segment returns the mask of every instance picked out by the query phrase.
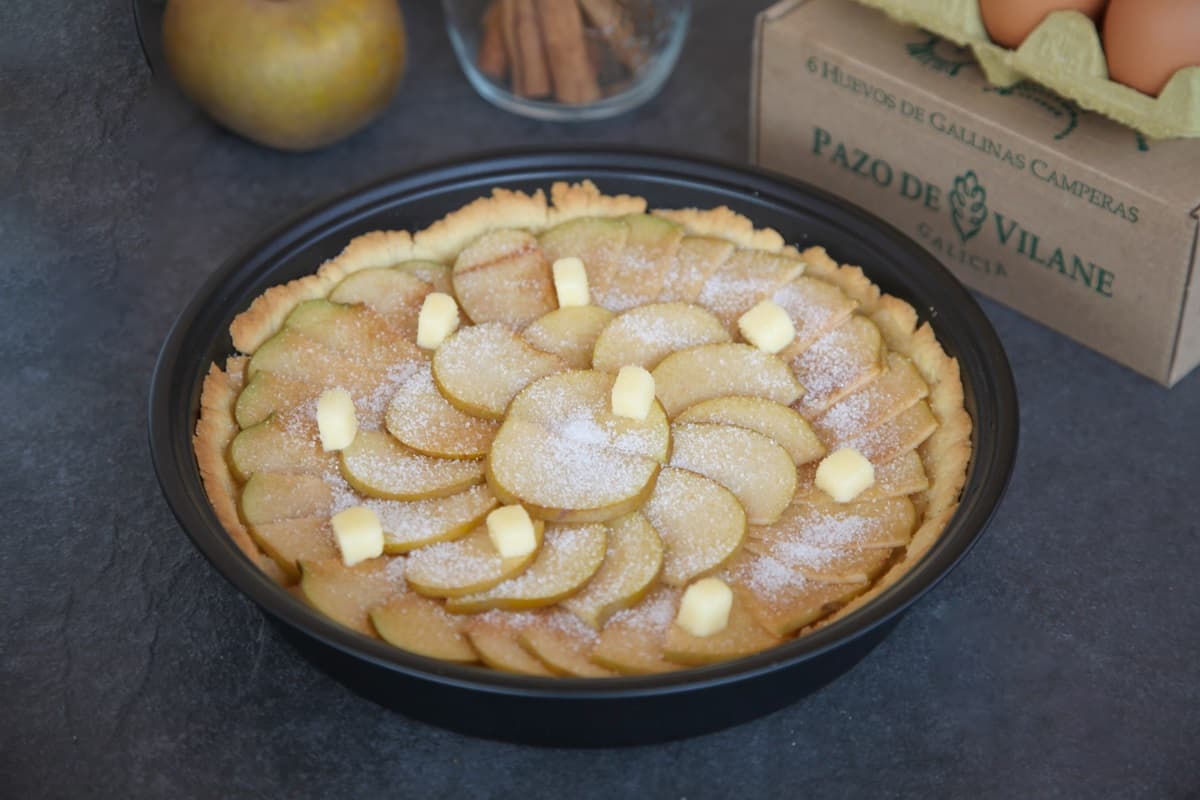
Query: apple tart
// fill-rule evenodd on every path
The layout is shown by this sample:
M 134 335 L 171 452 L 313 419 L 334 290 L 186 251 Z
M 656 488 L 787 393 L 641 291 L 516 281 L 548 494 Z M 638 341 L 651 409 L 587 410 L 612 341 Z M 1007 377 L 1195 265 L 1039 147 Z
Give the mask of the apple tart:
M 745 656 L 820 627 L 870 601 L 914 565 L 937 539 L 957 507 L 972 447 L 958 366 L 907 302 L 882 293 L 859 268 L 836 264 L 820 246 L 800 251 L 727 208 L 651 210 L 639 196 L 606 196 L 587 181 L 529 194 L 497 189 L 418 232 L 378 231 L 357 237 L 313 274 L 263 292 L 230 326 L 236 355 L 209 369 L 193 445 L 203 481 L 219 521 L 248 558 L 319 611 L 360 633 L 425 656 L 527 674 L 595 677 L 663 672 Z

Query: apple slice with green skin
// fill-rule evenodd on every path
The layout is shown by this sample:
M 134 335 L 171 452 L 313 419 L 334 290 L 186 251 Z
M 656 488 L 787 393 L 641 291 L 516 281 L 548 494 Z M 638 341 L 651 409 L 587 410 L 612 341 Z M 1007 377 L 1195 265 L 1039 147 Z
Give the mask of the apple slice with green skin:
M 534 623 L 523 629 L 518 636 L 519 643 L 556 675 L 593 678 L 613 676 L 613 672 L 595 664 L 589 658 L 596 636 L 594 632 L 582 627 L 577 620 L 563 614 L 551 614 L 540 618 Z
M 826 448 L 804 417 L 788 406 L 762 398 L 750 397 L 724 397 L 703 401 L 689 407 L 676 417 L 677 422 L 687 422 L 731 425 L 755 431 L 769 438 L 786 450 L 797 466 L 818 460 L 826 454 Z
M 735 245 L 727 240 L 715 237 L 701 236 L 684 236 L 676 253 L 674 264 L 665 274 L 658 298 L 659 302 L 674 302 L 695 303 L 710 275 L 721 269 L 735 251 Z
M 731 330 L 736 330 L 738 318 L 759 302 L 770 297 L 778 290 L 803 273 L 806 264 L 797 258 L 755 250 L 737 250 L 721 268 L 710 275 L 701 291 L 697 302 L 709 309 Z
M 299 563 L 301 578 L 299 587 L 303 597 L 311 606 L 336 621 L 368 636 L 376 636 L 369 619 L 369 610 L 385 603 L 393 596 L 404 591 L 405 559 L 385 556 L 361 562 L 350 567 L 345 566 L 339 558 L 316 561 L 303 561 Z
M 791 358 L 788 364 L 798 380 L 806 387 L 806 393 L 793 407 L 811 421 L 838 401 L 866 385 L 881 372 L 883 360 L 883 340 L 878 328 L 871 320 L 855 314 L 816 341 L 810 348 Z
M 463 632 L 463 618 L 447 613 L 439 602 L 410 592 L 398 596 L 369 612 L 370 619 L 380 638 L 396 647 L 420 655 L 458 663 L 472 663 L 479 660 L 479 656 Z
M 541 546 L 544 528 L 540 521 L 535 520 L 534 527 L 539 547 L 527 555 L 508 558 L 500 557 L 484 525 L 460 539 L 431 545 L 409 553 L 406 575 L 409 585 L 422 594 L 434 597 L 456 597 L 483 592 L 523 572 L 534 560 Z
M 246 367 L 246 378 L 251 379 L 261 371 L 270 372 L 291 380 L 301 381 L 320 386 L 343 385 L 349 391 L 364 384 L 373 385 L 383 375 L 379 370 L 359 368 L 347 357 L 316 341 L 295 329 L 285 327 L 265 342 L 255 351 Z M 346 383 L 359 373 L 358 383 Z
M 483 481 L 484 468 L 481 461 L 442 459 L 424 455 L 402 445 L 387 433 L 379 431 L 360 430 L 351 444 L 340 452 L 340 464 L 342 476 L 356 490 L 370 497 L 393 500 L 416 500 L 449 496 Z
M 709 636 L 697 637 L 684 630 L 677 624 L 672 624 L 668 629 L 663 646 L 664 658 L 685 665 L 698 666 L 747 656 L 780 644 L 783 640 L 770 632 L 757 621 L 740 589 L 733 586 L 733 600 L 726 628 Z
M 465 626 L 466 635 L 485 664 L 491 668 L 510 673 L 549 677 L 554 674 L 543 663 L 528 652 L 518 641 L 520 631 L 523 626 L 503 621 L 489 614 L 471 620 Z
M 602 305 L 596 289 L 607 285 L 608 274 L 618 269 L 629 233 L 629 225 L 620 218 L 585 217 L 574 219 L 556 226 L 539 235 L 539 243 L 546 260 L 551 264 L 563 257 L 578 257 L 583 261 L 588 278 L 593 304 Z
M 751 527 L 750 536 L 760 552 L 768 552 L 781 561 L 788 561 L 787 548 L 792 548 L 797 558 L 803 557 L 806 549 L 889 549 L 908 545 L 915 527 L 916 513 L 912 502 L 906 497 L 891 498 L 873 502 L 854 501 L 840 504 L 817 490 L 790 505 L 774 524 Z
M 804 394 L 804 389 L 784 363 L 775 357 L 747 344 L 737 343 L 724 343 L 699 346 L 667 356 L 653 371 L 657 397 L 671 419 L 687 408 L 704 400 L 728 396 L 757 396 L 789 406 Z
M 498 322 L 517 328 L 521 328 L 557 307 L 557 301 L 550 265 L 533 235 L 524 230 L 502 229 L 485 233 L 462 250 L 455 262 L 452 277 L 454 293 L 464 313 L 475 323 Z
M 572 526 L 551 525 L 547 527 L 536 558 L 523 572 L 486 590 L 467 595 L 450 597 L 446 603 L 447 610 L 454 613 L 473 613 L 496 609 L 514 611 L 534 609 L 552 605 L 575 593 L 591 579 L 605 559 L 607 530 L 603 524 Z
M 259 472 L 250 476 L 242 490 L 239 507 L 242 518 L 250 525 L 305 517 L 328 516 L 333 494 L 319 475 L 292 473 Z
M 666 356 L 673 352 L 701 345 L 730 342 L 729 333 L 719 319 L 702 307 L 681 303 L 654 303 L 625 311 L 612 320 L 603 330 L 596 341 L 592 361 L 594 369 L 616 372 L 625 365 L 636 365 L 652 371 Z
M 426 455 L 456 459 L 478 458 L 486 455 L 499 427 L 498 422 L 466 414 L 448 402 L 434 385 L 430 368 L 424 364 L 399 385 L 387 408 L 385 422 L 389 433 L 406 446 Z
M 599 630 L 615 612 L 637 604 L 654 585 L 662 569 L 664 554 L 663 544 L 658 534 L 642 514 L 635 512 L 608 523 L 608 549 L 601 567 L 588 583 L 576 594 L 563 600 L 562 605 L 589 626 Z
M 592 365 L 592 355 L 595 342 L 601 331 L 613 317 L 612 312 L 597 305 L 567 306 L 550 312 L 531 323 L 522 333 L 523 338 L 536 349 L 559 356 L 572 369 L 589 369 Z
M 929 387 L 909 359 L 897 353 L 888 353 L 887 366 L 881 374 L 863 388 L 836 403 L 813 421 L 813 428 L 829 446 L 831 450 L 836 450 L 845 442 L 880 426 L 929 395 Z
M 299 380 L 288 379 L 272 372 L 259 371 L 249 381 L 238 396 L 235 407 L 235 418 L 240 428 L 245 429 L 262 422 L 273 414 L 296 408 L 307 402 L 316 400 L 324 390 L 323 386 Z
M 430 284 L 435 291 L 453 295 L 452 272 L 452 267 L 435 261 L 419 259 L 414 259 L 401 262 L 393 267 L 395 270 L 408 273 Z
M 531 384 L 515 397 L 509 408 L 508 418 L 536 423 L 549 431 L 581 446 L 650 458 L 662 462 L 666 460 L 670 446 L 670 427 L 661 405 L 653 401 L 644 419 L 638 420 L 615 414 L 612 410 L 612 392 L 615 376 L 609 373 L 591 370 L 561 372 L 541 379 Z
M 853 438 L 843 443 L 844 447 L 855 449 L 872 462 L 887 462 L 898 458 L 906 452 L 916 449 L 937 429 L 938 423 L 926 401 L 920 401 L 891 420 L 868 432 Z
M 329 515 L 322 516 L 281 519 L 276 521 L 251 523 L 247 526 L 251 535 L 260 548 L 277 563 L 291 581 L 300 579 L 299 561 L 322 561 L 328 559 L 339 559 L 340 555 L 335 542 Z
M 664 275 L 673 263 L 684 233 L 682 227 L 667 219 L 646 214 L 633 214 L 621 218 L 629 231 L 619 254 L 607 261 L 605 269 L 593 271 L 586 257 L 583 262 L 588 271 L 593 302 L 614 311 L 621 311 L 655 301 L 660 291 Z
M 678 468 L 666 467 L 661 471 L 654 489 L 642 511 L 662 540 L 664 549 L 661 579 L 670 586 L 682 586 L 697 578 L 715 571 L 738 551 L 746 534 L 746 516 L 742 506 L 730 491 L 707 477 Z
M 422 361 L 424 356 L 418 347 L 389 325 L 386 320 L 365 306 L 352 306 L 333 303 L 323 298 L 302 302 L 285 318 L 284 327 L 300 333 L 342 355 L 357 367 L 369 370 L 385 371 L 399 361 Z
M 392 268 L 371 268 L 354 272 L 342 280 L 330 293 L 329 300 L 335 303 L 351 305 L 362 305 L 378 314 L 392 328 L 408 339 L 415 341 L 419 313 L 425 297 L 435 290 L 433 285 L 409 272 Z
M 876 501 L 888 498 L 905 496 L 924 491 L 929 488 L 929 480 L 919 453 L 910 449 L 896 458 L 881 464 L 875 464 L 875 484 L 864 491 L 855 498 L 856 502 Z M 803 502 L 811 492 L 825 494 L 814 488 L 815 475 L 817 464 L 811 463 L 798 470 L 798 482 L 795 502 Z
M 770 299 L 787 312 L 795 327 L 795 337 L 791 344 L 780 353 L 780 357 L 786 360 L 803 352 L 821 337 L 841 324 L 854 312 L 859 304 L 836 286 L 816 278 L 799 276 L 777 289 Z
M 566 363 L 557 356 L 537 351 L 509 328 L 499 323 L 486 323 L 460 329 L 443 343 L 435 353 L 432 364 L 433 378 L 438 389 L 449 402 L 466 413 L 484 418 L 501 419 L 512 398 L 531 382 L 564 369 Z
M 619 673 L 633 675 L 656 674 L 678 670 L 680 666 L 663 658 L 663 642 L 677 612 L 680 594 L 679 590 L 661 587 L 653 591 L 640 605 L 615 613 L 606 625 L 591 652 L 591 661 Z
M 337 463 L 337 454 L 324 452 L 320 443 L 315 419 L 300 413 L 289 412 L 275 415 L 237 434 L 230 444 L 228 455 L 229 462 L 236 478 L 244 482 L 257 472 L 290 472 L 322 475 Z
M 670 464 L 708 477 L 731 491 L 742 505 L 749 523 L 759 525 L 768 524 L 778 519 L 795 495 L 797 480 L 795 464 L 787 451 L 766 436 L 751 430 L 730 425 L 676 422 L 672 427 L 673 446 Z
M 773 559 L 761 556 L 748 550 L 743 550 L 728 567 L 729 582 L 739 590 L 738 595 L 761 626 L 774 635 L 784 637 L 834 612 L 866 589 L 869 584 L 832 584 L 811 580 Z
M 363 503 L 374 511 L 380 520 L 384 535 L 384 551 L 390 554 L 400 554 L 432 544 L 461 538 L 482 524 L 487 515 L 499 502 L 484 483 L 449 496 L 412 501 L 368 499 Z
M 494 493 L 505 504 L 522 504 L 532 516 L 559 522 L 599 522 L 618 517 L 640 507 L 652 489 L 660 464 L 654 459 L 601 448 L 594 443 L 569 439 L 532 422 L 511 418 L 506 420 L 493 443 L 487 466 L 487 480 Z

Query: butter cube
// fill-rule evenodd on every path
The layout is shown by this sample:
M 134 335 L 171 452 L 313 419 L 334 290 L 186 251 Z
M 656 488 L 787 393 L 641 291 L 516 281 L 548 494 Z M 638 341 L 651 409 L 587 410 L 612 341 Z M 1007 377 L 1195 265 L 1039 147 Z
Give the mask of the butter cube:
M 779 352 L 795 339 L 795 327 L 787 312 L 779 305 L 770 300 L 763 300 L 743 314 L 738 321 L 739 330 L 746 341 L 765 352 L 774 354 Z
M 358 428 L 355 408 L 352 397 L 346 390 L 340 388 L 326 389 L 318 399 L 316 414 L 318 429 L 323 451 L 339 451 L 349 446 L 355 439 Z
M 446 293 L 434 292 L 426 296 L 419 314 L 418 320 L 417 343 L 419 347 L 432 350 L 438 348 L 446 338 L 458 328 L 460 319 L 455 299 Z
M 655 395 L 655 382 L 650 372 L 640 366 L 623 366 L 619 371 L 611 392 L 612 413 L 636 420 L 645 420 L 654 401 Z
M 504 558 L 522 557 L 534 551 L 538 545 L 533 522 L 522 505 L 511 505 L 498 508 L 489 513 L 486 519 L 488 535 L 499 554 Z
M 576 257 L 564 257 L 556 260 L 552 266 L 553 276 L 559 307 L 576 306 L 585 306 L 590 304 L 590 294 L 586 270 L 582 260 Z
M 851 448 L 842 448 L 827 456 L 821 461 L 817 468 L 814 483 L 816 487 L 826 492 L 838 503 L 848 503 L 875 483 L 874 465 L 859 452 Z
M 365 506 L 355 506 L 335 514 L 331 521 L 336 541 L 342 556 L 343 563 L 347 566 L 352 566 L 362 561 L 380 556 L 383 552 L 384 538 L 380 520 L 372 510 Z
M 719 579 L 709 577 L 699 580 L 687 587 L 682 597 L 676 623 L 684 630 L 695 637 L 706 637 L 719 632 L 727 626 L 733 599 L 733 594 L 729 586 Z

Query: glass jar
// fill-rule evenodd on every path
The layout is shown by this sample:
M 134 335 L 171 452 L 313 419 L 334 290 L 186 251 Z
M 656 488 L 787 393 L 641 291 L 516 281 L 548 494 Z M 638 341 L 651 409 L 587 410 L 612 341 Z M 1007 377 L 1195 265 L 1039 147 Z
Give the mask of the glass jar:
M 690 20 L 690 0 L 443 0 L 449 36 L 464 73 L 482 98 L 508 111 L 544 120 L 579 121 L 607 118 L 627 111 L 651 98 L 663 85 L 679 56 Z

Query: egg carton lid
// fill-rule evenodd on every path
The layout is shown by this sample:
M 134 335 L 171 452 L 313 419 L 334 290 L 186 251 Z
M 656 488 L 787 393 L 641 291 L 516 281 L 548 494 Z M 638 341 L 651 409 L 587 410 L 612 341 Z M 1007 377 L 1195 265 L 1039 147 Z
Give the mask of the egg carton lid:
M 1087 108 L 1129 126 L 1151 138 L 1200 137 L 1200 65 L 1177 70 L 1157 98 L 1110 80 L 1106 61 L 1097 28 L 1085 14 L 1072 10 L 1052 12 L 1014 51 L 992 43 L 982 22 L 978 0 L 858 0 L 861 4 L 880 9 L 899 22 L 918 25 L 957 44 L 970 47 L 990 83 L 1006 88 L 1028 78 Z

